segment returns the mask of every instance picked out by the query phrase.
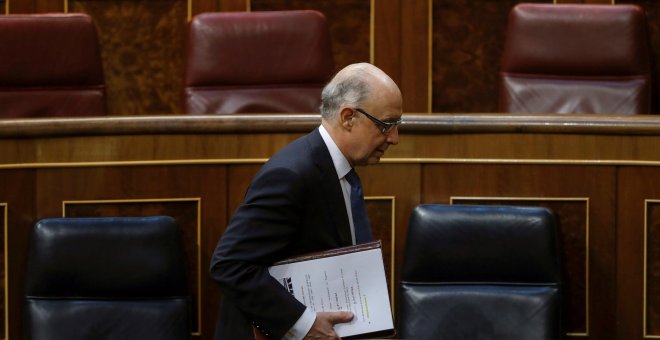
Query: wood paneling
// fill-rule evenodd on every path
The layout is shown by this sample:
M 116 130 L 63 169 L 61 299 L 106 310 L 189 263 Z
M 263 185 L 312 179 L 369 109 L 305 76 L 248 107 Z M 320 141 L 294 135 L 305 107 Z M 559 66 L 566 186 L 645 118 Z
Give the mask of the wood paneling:
M 432 0 L 416 0 L 414 1 L 401 1 L 400 5 L 401 27 L 401 33 L 399 38 L 401 42 L 400 63 L 400 70 L 399 77 L 393 77 L 402 91 L 404 112 L 415 112 L 419 113 L 432 112 L 431 107 L 431 42 L 429 35 L 431 28 L 431 10 Z M 381 45 L 391 45 L 392 41 L 385 41 L 381 43 L 380 34 L 376 34 L 375 64 L 381 66 L 380 60 L 393 57 L 379 49 Z M 388 25 L 388 21 L 384 20 L 384 25 Z M 400 54 L 395 52 L 395 57 Z
M 228 11 L 247 11 L 249 8 L 249 4 L 250 0 L 189 0 L 191 7 L 191 15 L 193 16 L 197 14 L 205 12 Z
M 563 252 L 562 261 L 565 271 L 566 327 L 572 338 L 599 339 L 641 339 L 644 333 L 655 335 L 660 324 L 658 317 L 658 225 L 660 190 L 655 184 L 660 180 L 660 118 L 650 117 L 573 116 L 560 118 L 548 115 L 407 115 L 405 125 L 400 128 L 400 144 L 391 148 L 380 164 L 360 169 L 370 215 L 377 235 L 385 240 L 389 225 L 394 221 L 393 241 L 394 283 L 398 282 L 405 244 L 409 214 L 418 203 L 499 203 L 549 206 L 560 218 Z M 176 198 L 198 198 L 201 205 L 200 253 L 201 339 L 212 338 L 221 292 L 206 274 L 213 250 L 251 180 L 265 160 L 292 140 L 318 126 L 318 116 L 237 115 L 233 116 L 72 119 L 0 121 L 0 202 L 7 203 L 8 263 L 5 274 L 8 278 L 9 336 L 21 338 L 22 289 L 27 248 L 31 227 L 39 218 L 61 216 L 63 201 L 103 201 L 98 211 L 86 211 L 81 214 L 141 212 L 140 204 L 121 204 L 121 209 L 104 206 L 108 201 L 148 201 L 148 212 L 181 215 L 183 211 L 155 201 Z M 644 206 L 652 208 L 645 219 Z M 192 220 L 187 212 L 181 220 Z
M 44 13 L 55 12 L 55 13 L 64 11 L 64 0 L 4 0 L 7 2 L 1 4 L 6 7 L 8 13 L 12 14 L 17 13 Z
M 5 209 L 7 220 L 7 248 L 5 252 L 8 261 L 3 274 L 7 279 L 5 288 L 9 290 L 0 294 L 9 298 L 5 301 L 9 312 L 6 319 L 8 328 L 3 334 L 8 334 L 10 340 L 16 337 L 14 331 L 22 329 L 23 319 L 21 312 L 23 301 L 23 285 L 25 274 L 27 247 L 31 232 L 31 227 L 38 219 L 35 207 L 35 195 L 25 195 L 29 192 L 35 192 L 36 188 L 35 177 L 35 171 L 31 169 L 23 169 L 21 170 L 12 170 L 0 171 L 0 202 L 6 204 Z M 17 248 L 12 245 L 24 245 Z
M 408 220 L 410 213 L 416 205 L 420 203 L 421 166 L 413 164 L 409 165 L 393 164 L 382 164 L 378 166 L 363 167 L 359 171 L 366 197 L 373 196 L 394 197 L 394 235 L 392 236 L 394 244 L 394 279 L 395 283 L 399 281 L 402 266 L 403 254 L 407 232 L 407 228 L 403 228 L 400 226 L 407 226 Z M 394 289 L 394 298 L 393 305 L 395 306 L 394 311 L 396 317 L 396 308 L 398 296 L 398 289 Z
M 370 58 L 364 61 L 369 61 L 375 64 L 385 72 L 398 84 L 402 84 L 402 68 L 399 66 L 402 65 L 402 44 L 403 44 L 401 27 L 403 19 L 402 10 L 404 1 L 398 0 L 390 0 L 386 6 L 382 1 L 371 1 L 372 5 L 371 11 L 372 17 L 373 35 L 370 40 L 371 48 Z M 409 1 L 409 3 L 415 3 L 415 1 Z
M 645 241 L 644 254 L 645 256 L 644 269 L 645 278 L 644 283 L 645 287 L 644 292 L 644 301 L 645 308 L 643 316 L 645 318 L 644 329 L 645 335 L 660 337 L 660 199 L 646 202 L 646 209 L 647 213 L 645 223 L 644 237 Z
M 617 233 L 618 264 L 617 283 L 619 293 L 617 297 L 617 320 L 619 325 L 617 329 L 617 338 L 622 339 L 626 338 L 638 339 L 648 335 L 660 336 L 659 328 L 660 320 L 658 313 L 660 306 L 660 295 L 658 295 L 658 266 L 660 262 L 657 229 L 659 213 L 657 200 L 660 200 L 660 188 L 655 177 L 660 175 L 660 169 L 653 167 L 623 167 L 619 170 L 617 219 L 619 226 Z M 644 316 L 646 316 L 646 328 L 644 328 Z M 646 283 L 646 296 L 643 292 Z M 644 302 L 647 306 L 644 311 Z
M 504 43 L 508 13 L 513 6 L 521 1 L 514 0 L 498 1 L 437 0 L 433 2 L 433 65 L 432 69 L 433 85 L 432 112 L 498 112 L 498 76 L 500 59 Z M 527 2 L 549 2 L 536 0 Z
M 0 294 L 0 320 L 4 320 L 4 322 L 0 322 L 0 336 L 5 339 L 7 339 L 7 334 L 8 328 L 6 323 L 8 310 L 7 296 L 8 290 L 7 284 L 8 280 L 7 275 L 7 267 L 8 259 L 6 256 L 6 244 L 7 240 L 6 238 L 8 225 L 7 220 L 8 213 L 7 211 L 7 203 L 0 202 L 0 224 L 2 235 L 2 251 L 0 264 L 2 264 L 2 269 L 0 272 L 0 287 L 2 290 L 3 294 Z
M 184 49 L 184 39 L 186 31 L 187 2 L 174 0 L 147 0 L 141 1 L 123 0 L 110 2 L 101 0 L 75 0 L 70 3 L 71 11 L 87 13 L 91 15 L 97 27 L 101 49 L 101 53 L 107 89 L 107 99 L 108 113 L 112 115 L 161 114 L 181 112 L 181 102 Z
M 366 196 L 365 200 L 368 218 L 374 240 L 380 240 L 381 242 L 384 267 L 388 291 L 393 301 L 393 295 L 396 290 L 393 279 L 393 242 L 393 229 L 395 224 L 394 217 L 395 197 L 370 197 Z

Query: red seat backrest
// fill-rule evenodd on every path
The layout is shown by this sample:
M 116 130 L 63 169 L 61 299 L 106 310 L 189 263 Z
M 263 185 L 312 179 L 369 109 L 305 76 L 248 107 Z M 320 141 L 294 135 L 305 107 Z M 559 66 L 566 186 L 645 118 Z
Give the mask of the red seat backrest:
M 519 4 L 510 12 L 506 41 L 502 59 L 500 77 L 500 112 L 635 114 L 650 113 L 651 73 L 650 54 L 645 15 L 640 7 L 633 5 L 581 5 Z
M 184 112 L 192 114 L 219 113 L 253 113 L 257 112 L 298 113 L 318 112 L 321 89 L 334 73 L 334 66 L 328 25 L 324 16 L 320 12 L 308 10 L 295 11 L 241 12 L 206 13 L 195 16 L 190 24 L 184 80 Z
M 91 18 L 84 14 L 16 14 L 0 16 L 0 117 L 38 117 L 59 116 L 106 115 L 105 84 L 96 30 Z

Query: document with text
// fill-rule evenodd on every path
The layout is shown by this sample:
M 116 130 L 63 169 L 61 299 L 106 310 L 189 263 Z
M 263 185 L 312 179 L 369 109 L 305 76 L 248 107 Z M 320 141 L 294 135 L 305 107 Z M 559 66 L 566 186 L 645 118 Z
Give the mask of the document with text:
M 337 324 L 334 329 L 340 337 L 384 331 L 394 329 L 381 248 L 379 242 L 373 242 L 374 246 L 368 245 L 364 247 L 356 246 L 344 248 L 299 259 L 294 259 L 282 264 L 276 264 L 268 269 L 270 274 L 287 288 L 290 293 L 303 304 L 317 312 L 326 311 L 353 311 L 354 319 L 349 323 Z

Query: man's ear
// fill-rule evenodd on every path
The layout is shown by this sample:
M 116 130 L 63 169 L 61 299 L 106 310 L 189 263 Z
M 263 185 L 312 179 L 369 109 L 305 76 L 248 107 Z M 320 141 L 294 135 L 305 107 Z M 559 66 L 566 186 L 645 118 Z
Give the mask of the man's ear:
M 345 107 L 340 110 L 339 115 L 340 122 L 342 127 L 343 127 L 350 130 L 352 127 L 354 122 L 353 121 L 355 118 L 355 112 L 352 108 Z

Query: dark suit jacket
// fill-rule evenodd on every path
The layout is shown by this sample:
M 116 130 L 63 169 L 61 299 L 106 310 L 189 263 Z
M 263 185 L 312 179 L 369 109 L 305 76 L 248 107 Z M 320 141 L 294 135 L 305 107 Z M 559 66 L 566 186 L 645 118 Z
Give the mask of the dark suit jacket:
M 328 150 L 317 128 L 311 133 L 294 141 L 272 157 L 260 170 L 253 179 L 242 204 L 235 213 L 214 252 L 211 263 L 211 276 L 222 288 L 223 298 L 215 339 L 247 339 L 252 337 L 252 322 L 274 339 L 280 339 L 293 325 L 302 314 L 305 307 L 286 291 L 283 286 L 269 275 L 267 268 L 275 262 L 290 256 L 316 251 L 351 245 L 350 227 L 339 180 Z

